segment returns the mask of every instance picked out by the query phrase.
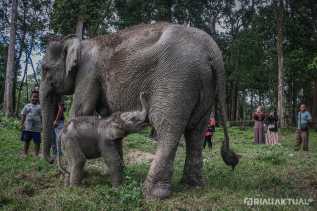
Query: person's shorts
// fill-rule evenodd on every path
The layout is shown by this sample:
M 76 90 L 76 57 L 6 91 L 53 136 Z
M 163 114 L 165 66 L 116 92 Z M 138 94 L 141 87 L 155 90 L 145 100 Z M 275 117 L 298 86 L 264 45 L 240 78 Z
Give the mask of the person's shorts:
M 21 138 L 21 140 L 25 142 L 29 142 L 32 139 L 34 143 L 39 144 L 41 143 L 41 133 L 39 132 L 26 131 L 22 131 Z

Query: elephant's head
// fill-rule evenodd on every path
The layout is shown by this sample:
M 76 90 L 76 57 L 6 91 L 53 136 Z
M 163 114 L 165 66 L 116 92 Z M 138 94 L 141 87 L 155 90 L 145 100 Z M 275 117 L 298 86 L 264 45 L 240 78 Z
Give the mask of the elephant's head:
M 62 95 L 67 94 L 73 94 L 75 80 L 75 76 L 77 67 L 78 60 L 80 53 L 80 40 L 75 37 L 69 37 L 61 41 L 53 41 L 49 42 L 48 46 L 47 51 L 43 59 L 42 66 L 42 75 L 40 87 L 40 99 L 42 111 L 43 133 L 43 138 L 44 142 L 43 147 L 43 155 L 46 160 L 50 160 L 49 153 L 52 137 L 52 128 L 54 119 L 54 110 L 59 99 Z
M 137 132 L 144 128 L 146 125 L 147 118 L 148 114 L 148 104 L 146 100 L 146 98 L 144 92 L 140 93 L 140 98 L 142 107 L 143 108 L 139 111 L 119 112 L 113 113 L 110 117 L 105 119 L 101 119 L 101 120 L 98 125 L 98 132 L 101 136 L 106 137 L 110 140 L 117 140 L 121 139 L 130 133 Z
M 141 111 L 124 112 L 120 114 L 120 118 L 123 123 L 124 123 L 123 126 L 124 130 L 129 133 L 133 132 L 137 132 L 143 128 L 145 126 L 145 122 L 147 118 L 148 112 L 148 103 L 146 99 L 145 93 L 141 92 L 140 95 L 140 99 L 142 107 Z

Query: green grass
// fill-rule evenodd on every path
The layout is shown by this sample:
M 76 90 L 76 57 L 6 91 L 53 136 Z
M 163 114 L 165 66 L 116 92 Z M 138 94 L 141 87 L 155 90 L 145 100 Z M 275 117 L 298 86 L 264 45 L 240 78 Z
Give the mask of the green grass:
M 89 162 L 87 174 L 81 187 L 71 188 L 63 188 L 63 181 L 55 165 L 48 164 L 43 160 L 30 156 L 25 159 L 21 158 L 22 145 L 19 139 L 20 134 L 14 121 L 2 118 L 0 122 L 0 209 L 7 210 L 210 210 L 214 209 L 225 210 L 231 210 L 235 209 L 242 210 L 317 210 L 317 134 L 312 132 L 310 138 L 310 150 L 307 154 L 301 151 L 297 152 L 293 151 L 294 139 L 294 132 L 290 130 L 282 130 L 282 145 L 269 146 L 252 144 L 252 128 L 242 131 L 238 128 L 230 128 L 231 145 L 242 157 L 241 162 L 234 173 L 223 162 L 219 153 L 223 131 L 217 127 L 215 146 L 211 153 L 207 148 L 204 152 L 204 175 L 206 183 L 204 187 L 196 188 L 190 188 L 178 183 L 181 177 L 185 158 L 184 147 L 179 146 L 174 166 L 175 168 L 172 183 L 173 192 L 170 198 L 163 201 L 145 201 L 142 195 L 142 184 L 149 169 L 149 162 L 126 166 L 124 173 L 125 181 L 119 189 L 112 189 L 109 178 L 103 171 L 89 168 L 89 166 L 100 161 Z M 243 203 L 245 197 L 266 198 L 302 198 L 315 200 L 308 206 L 255 206 L 249 207 Z M 147 137 L 149 131 L 145 130 L 141 133 L 128 136 L 125 141 L 124 150 L 136 150 L 154 153 L 156 144 Z

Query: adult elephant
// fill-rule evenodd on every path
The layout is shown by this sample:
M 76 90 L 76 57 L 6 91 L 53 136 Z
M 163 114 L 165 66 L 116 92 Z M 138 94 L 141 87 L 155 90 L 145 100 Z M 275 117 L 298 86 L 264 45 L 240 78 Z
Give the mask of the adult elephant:
M 147 198 L 164 198 L 170 195 L 171 181 L 174 160 L 177 147 L 181 135 L 185 134 L 186 144 L 186 158 L 182 181 L 193 186 L 202 185 L 202 150 L 203 136 L 216 94 L 216 83 L 221 106 L 225 117 L 225 85 L 223 60 L 221 52 L 214 40 L 207 34 L 199 29 L 166 23 L 159 23 L 151 25 L 140 25 L 108 35 L 82 41 L 75 37 L 69 37 L 61 41 L 50 42 L 42 66 L 43 70 L 41 86 L 41 102 L 43 119 L 44 157 L 49 160 L 50 135 L 53 119 L 53 110 L 57 100 L 62 95 L 73 95 L 73 101 L 71 109 L 71 116 L 92 115 L 96 110 L 104 116 L 108 116 L 113 112 L 135 110 L 141 107 L 138 98 L 140 92 L 145 91 L 149 96 L 149 122 L 157 131 L 158 145 L 157 150 L 144 185 L 144 193 Z

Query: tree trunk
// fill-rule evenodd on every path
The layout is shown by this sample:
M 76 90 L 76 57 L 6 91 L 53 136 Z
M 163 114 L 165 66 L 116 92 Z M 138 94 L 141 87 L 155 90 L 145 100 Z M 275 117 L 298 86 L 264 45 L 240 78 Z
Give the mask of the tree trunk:
M 21 92 L 23 87 L 23 84 L 27 74 L 28 62 L 28 58 L 29 56 L 27 52 L 25 52 L 26 59 L 25 60 L 25 66 L 22 80 L 21 81 L 18 91 L 18 95 L 16 105 L 16 117 L 19 113 L 20 103 L 21 96 Z
M 4 45 L 3 53 L 3 57 L 4 59 L 3 61 L 4 67 L 5 70 L 6 68 L 8 53 L 8 46 L 6 45 Z M 5 83 L 1 83 L 0 86 L 0 104 L 2 104 L 4 99 L 4 95 Z
M 234 120 L 238 120 L 239 116 L 239 102 L 238 104 L 239 100 L 238 88 L 238 84 L 237 83 L 239 82 L 236 82 L 235 88 L 234 103 L 235 107 L 234 105 L 234 112 L 233 110 L 234 114 Z
M 278 65 L 278 113 L 280 125 L 280 127 L 284 128 L 288 125 L 286 125 L 285 116 L 285 105 L 284 86 L 284 69 L 283 65 L 284 65 L 283 44 L 284 37 L 283 32 L 283 24 L 284 14 L 283 16 L 284 8 L 283 10 L 284 5 L 283 0 L 274 0 L 276 17 L 277 25 L 277 45 Z
M 76 25 L 76 34 L 79 39 L 82 40 L 83 36 L 84 21 L 83 18 L 79 17 Z
M 312 114 L 313 122 L 315 122 L 314 126 L 316 127 L 317 117 L 317 79 L 314 80 L 313 95 L 313 99 Z
M 294 79 L 294 75 L 292 75 L 291 89 L 292 95 L 291 93 L 292 97 L 291 95 L 292 105 L 291 111 L 292 113 L 292 125 L 295 125 L 296 123 L 296 108 L 297 106 L 296 101 L 297 97 L 295 93 L 297 92 L 295 92 Z
M 39 87 L 39 80 L 38 82 L 36 71 L 34 66 L 33 61 L 31 57 L 29 57 L 29 61 L 32 68 L 34 79 L 37 87 Z
M 251 93 L 251 101 L 250 105 L 251 103 L 251 108 L 250 117 L 252 120 L 252 115 L 254 108 L 254 94 L 252 90 Z
M 7 116 L 11 116 L 14 114 L 13 105 L 13 97 L 14 89 L 13 91 L 14 86 L 15 70 L 15 51 L 16 33 L 16 29 L 17 9 L 17 0 L 12 0 L 11 18 L 10 29 L 10 40 L 8 53 L 8 57 L 6 69 L 5 89 L 4 96 L 4 111 L 6 115 Z
M 214 15 L 210 17 L 209 20 L 208 26 L 209 26 L 210 33 L 214 40 L 216 37 L 216 19 L 215 15 Z

